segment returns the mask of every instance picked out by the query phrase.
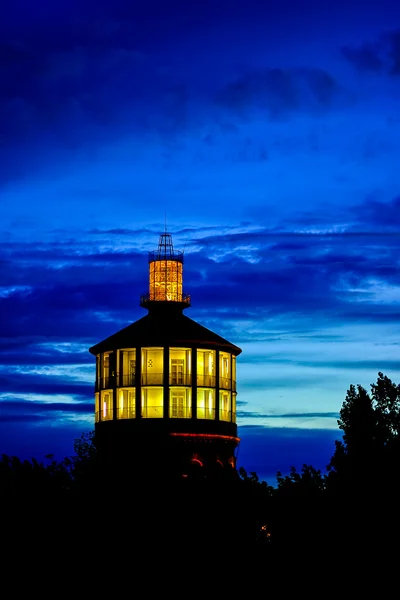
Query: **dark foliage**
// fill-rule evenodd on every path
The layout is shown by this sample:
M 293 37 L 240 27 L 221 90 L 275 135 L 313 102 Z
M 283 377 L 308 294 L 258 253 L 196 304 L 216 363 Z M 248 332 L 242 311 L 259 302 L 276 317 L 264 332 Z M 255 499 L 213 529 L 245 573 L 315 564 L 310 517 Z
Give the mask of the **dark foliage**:
M 3 514 L 7 516 L 3 529 L 3 543 L 13 552 L 35 556 L 40 548 L 47 560 L 72 554 L 79 565 L 102 570 L 98 556 L 106 556 L 106 569 L 132 567 L 132 557 L 151 557 L 157 561 L 161 555 L 166 565 L 178 553 L 182 560 L 207 562 L 207 555 L 219 549 L 226 561 L 249 560 L 273 569 L 278 566 L 313 563 L 322 557 L 330 564 L 343 558 L 343 547 L 347 554 L 360 556 L 377 549 L 383 554 L 400 532 L 398 510 L 400 495 L 397 479 L 400 465 L 400 387 L 380 372 L 369 393 L 360 386 L 350 386 L 340 412 L 339 426 L 343 433 L 325 473 L 305 464 L 300 472 L 293 468 L 288 475 L 277 474 L 277 488 L 271 487 L 254 473 L 239 468 L 238 477 L 226 480 L 208 478 L 195 473 L 186 478 L 166 476 L 143 469 L 133 469 L 127 464 L 107 469 L 99 464 L 94 433 L 83 435 L 75 443 L 73 456 L 57 463 L 50 454 L 44 462 L 28 461 L 3 455 L 0 461 L 0 484 Z

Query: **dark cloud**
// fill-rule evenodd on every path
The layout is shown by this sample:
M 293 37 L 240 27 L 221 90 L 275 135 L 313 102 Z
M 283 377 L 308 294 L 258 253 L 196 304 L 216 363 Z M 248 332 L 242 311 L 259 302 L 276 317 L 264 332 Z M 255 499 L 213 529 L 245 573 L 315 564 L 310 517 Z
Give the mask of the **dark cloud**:
M 372 227 L 386 231 L 388 230 L 396 233 L 400 239 L 400 195 L 387 202 L 380 201 L 373 198 L 367 198 L 364 203 L 353 208 L 352 211 L 355 215 L 360 223 L 364 223 L 368 224 Z
M 60 336 L 66 341 L 80 337 L 83 341 L 91 337 L 94 331 L 108 331 L 107 321 L 116 308 L 119 314 L 115 313 L 115 322 L 124 318 L 123 314 L 126 308 L 125 324 L 129 323 L 134 312 L 138 313 L 140 294 L 148 290 L 146 260 L 143 255 L 136 252 L 118 252 L 92 253 L 89 243 L 85 254 L 80 244 L 71 243 L 63 245 L 52 245 L 35 247 L 35 245 L 5 245 L 3 254 L 6 258 L 2 266 L 3 285 L 9 288 L 0 300 L 3 321 L 1 334 L 4 338 L 11 339 L 21 336 L 28 338 L 35 336 L 51 339 Z M 110 275 L 114 281 L 110 288 Z
M 311 68 L 303 69 L 271 69 L 264 71 L 252 71 L 238 79 L 225 85 L 218 93 L 215 99 L 216 103 L 232 110 L 246 119 L 249 115 L 249 109 L 264 113 L 271 118 L 279 118 L 297 111 L 314 111 L 326 110 L 335 103 L 344 101 L 347 95 L 331 74 L 321 69 Z
M 341 50 L 344 57 L 360 71 L 369 71 L 377 73 L 383 72 L 384 62 L 380 55 L 380 50 L 379 45 L 375 45 L 367 43 L 364 43 L 357 47 L 344 46 Z
M 134 3 L 118 0 L 112 3 L 92 0 L 62 2 L 13 0 L 7 8 L 8 16 L 0 21 L 0 183 L 18 180 L 23 186 L 31 171 L 45 184 L 50 173 L 56 179 L 58 165 L 67 170 L 75 163 L 77 181 L 87 161 L 91 167 L 110 143 L 138 141 L 137 148 L 129 147 L 132 165 L 136 159 L 175 166 L 195 139 L 209 162 L 219 153 L 223 136 L 228 136 L 230 160 L 235 163 L 258 163 L 256 167 L 268 169 L 275 152 L 288 155 L 298 133 L 257 142 L 242 131 L 242 119 L 284 120 L 298 115 L 319 116 L 349 103 L 348 93 L 328 68 L 281 68 L 268 56 L 260 70 L 254 70 L 255 60 L 240 70 L 216 66 L 217 76 L 210 76 L 210 65 L 227 51 L 233 65 L 242 51 L 229 48 L 231 31 L 224 6 L 211 0 Z M 92 355 L 81 351 L 145 314 L 139 307 L 139 295 L 147 290 L 147 253 L 121 249 L 135 237 L 154 235 L 151 227 L 134 230 L 126 218 L 123 227 L 96 228 L 100 218 L 78 243 L 66 231 L 58 233 L 65 243 L 11 243 L 1 249 L 1 323 L 0 360 L 5 366 L 0 390 L 11 397 L 0 405 L 0 449 L 14 449 L 16 453 L 62 451 L 80 431 L 65 422 L 92 414 L 93 386 L 60 375 L 48 376 L 23 373 L 14 366 L 42 366 L 94 366 Z M 360 304 L 355 290 L 374 277 L 384 285 L 398 286 L 399 240 L 386 232 L 399 230 L 398 200 L 385 204 L 370 200 L 358 212 L 351 209 L 334 212 L 339 224 L 352 221 L 346 232 L 338 236 L 327 231 L 336 223 L 325 206 L 290 217 L 274 231 L 265 226 L 267 209 L 262 206 L 258 232 L 232 234 L 206 227 L 185 228 L 176 233 L 186 238 L 185 288 L 193 297 L 193 307 L 187 314 L 229 338 L 235 326 L 235 340 L 264 341 L 272 336 L 258 325 L 264 317 L 288 316 L 308 321 L 291 329 L 291 335 L 311 335 L 321 318 L 326 323 L 399 323 L 396 301 L 377 302 L 366 292 Z M 257 447 L 246 467 L 289 447 L 299 463 L 319 461 L 314 443 L 326 444 L 319 433 L 259 429 L 260 436 L 268 435 L 265 445 L 256 441 L 257 429 L 243 428 L 241 451 L 246 453 L 246 438 Z M 344 48 L 343 54 L 355 67 L 369 72 L 399 74 L 399 32 L 391 32 L 381 41 Z M 251 38 L 257 13 L 273 22 L 280 10 L 284 27 L 289 12 L 294 23 L 303 12 L 293 0 L 290 11 L 261 2 L 232 0 L 229 5 L 229 20 L 241 13 L 251 27 L 244 27 L 243 48 Z M 11 400 L 12 395 L 40 394 L 51 400 L 51 395 L 62 394 L 86 401 L 79 404 L 22 402 Z M 191 179 L 192 164 L 184 166 L 175 191 L 189 196 L 203 187 Z M 81 202 L 100 200 L 111 209 L 106 185 L 97 190 L 95 184 L 82 184 Z M 321 131 L 305 134 L 306 151 L 321 156 L 325 149 Z M 374 361 L 342 361 L 334 363 L 297 363 L 361 369 L 374 368 Z M 368 137 L 364 157 L 371 162 L 381 154 L 378 134 Z M 228 34 L 212 47 L 205 32 L 221 22 Z M 271 378 L 273 385 L 311 385 L 312 379 L 284 382 Z M 112 195 L 121 200 L 118 211 L 131 193 L 121 186 Z M 317 235 L 295 233 L 313 227 L 326 233 Z M 66 189 L 60 203 L 76 192 Z M 395 369 L 395 360 L 379 364 Z M 261 378 L 254 384 L 266 387 Z M 270 467 L 285 469 L 283 463 Z M 304 26 L 303 39 L 310 30 Z
M 389 55 L 391 62 L 391 68 L 390 70 L 391 74 L 396 76 L 400 75 L 400 29 L 394 31 L 389 34 L 389 40 L 390 44 Z
M 389 75 L 396 76 L 400 75 L 400 29 L 396 29 L 391 31 L 382 33 L 373 41 L 364 42 L 357 46 L 346 46 L 342 47 L 342 55 L 360 71 L 379 73 L 385 73 Z
M 400 322 L 397 306 L 389 303 L 385 307 L 372 301 L 355 304 L 353 292 L 338 292 L 338 284 L 346 280 L 354 287 L 369 277 L 378 277 L 384 282 L 398 284 L 398 270 L 395 265 L 399 255 L 400 239 L 368 234 L 338 234 L 312 235 L 271 232 L 267 230 L 221 235 L 203 229 L 190 231 L 185 268 L 185 287 L 192 294 L 194 307 L 188 315 L 230 339 L 232 323 L 283 314 L 309 315 L 307 326 L 296 333 L 310 336 L 313 328 L 318 327 L 318 315 L 327 322 Z M 147 289 L 147 257 L 145 253 L 98 252 L 90 244 L 85 255 L 84 246 L 72 241 L 68 244 L 34 247 L 16 244 L 7 246 L 8 263 L 5 280 L 12 284 L 2 301 L 2 334 L 4 338 L 0 357 L 5 365 L 46 365 L 91 364 L 93 357 L 80 351 L 144 315 L 144 311 L 139 308 L 139 292 Z M 22 394 L 41 393 L 50 398 L 56 394 L 67 394 L 74 398 L 91 399 L 94 386 L 55 376 L 24 374 L 13 370 L 3 376 L 2 391 Z M 396 361 L 380 361 L 299 361 L 295 364 L 318 367 L 368 369 L 399 369 Z M 292 378 L 289 383 L 275 376 L 268 384 L 295 388 L 313 385 L 315 378 Z M 40 412 L 15 412 L 6 418 L 16 417 L 13 421 L 38 423 L 48 418 Z M 248 334 L 246 324 L 235 341 L 266 340 L 262 331 Z M 375 220 L 380 213 L 375 204 L 368 204 L 364 213 L 365 222 Z M 251 246 L 250 257 L 252 262 L 238 255 L 238 249 Z M 286 413 L 285 418 L 311 418 L 323 415 Z M 72 343 L 70 348 L 48 346 L 49 342 Z M 42 264 L 59 264 L 58 268 L 42 270 Z M 265 378 L 251 383 L 264 390 Z M 57 408 L 65 414 L 69 407 L 56 404 Z M 14 285 L 23 282 L 28 287 L 20 289 Z M 74 353 L 74 342 L 79 342 L 79 351 Z M 390 210 L 397 210 L 395 201 Z M 245 410 L 238 415 L 249 416 Z
M 7 414 L 1 414 L 0 419 L 0 429 L 2 425 L 12 423 L 18 424 L 22 423 L 25 424 L 34 423 L 32 424 L 38 423 L 42 423 L 42 422 L 52 418 L 50 415 L 45 416 L 41 414 L 16 414 L 11 413 Z
M 400 310 L 378 304 L 374 306 L 370 304 L 369 309 L 365 309 L 363 306 L 355 307 L 351 310 L 344 310 L 341 316 L 344 322 L 369 323 L 369 324 L 378 323 L 384 323 L 391 324 L 395 326 L 400 324 Z
M 209 272 L 213 271 L 224 283 L 223 289 L 216 285 L 211 278 L 191 282 L 193 297 L 196 288 L 201 286 L 203 299 L 212 300 L 218 305 L 228 287 L 237 306 L 250 305 L 276 310 L 279 306 L 282 311 L 289 310 L 296 306 L 300 311 L 337 310 L 342 308 L 342 295 L 338 288 L 345 289 L 344 282 L 349 286 L 354 287 L 370 277 L 375 277 L 385 282 L 395 284 L 398 280 L 398 270 L 396 266 L 396 255 L 398 259 L 400 239 L 395 242 L 391 251 L 383 238 L 380 252 L 376 239 L 373 235 L 362 244 L 360 239 L 355 245 L 347 236 L 311 237 L 309 246 L 304 249 L 289 249 L 286 253 L 281 249 L 276 252 L 268 243 L 268 235 L 264 235 L 264 242 L 256 236 L 227 236 L 225 243 L 220 240 L 219 253 L 225 247 L 227 252 L 226 256 L 213 265 L 208 266 Z M 251 256 L 254 262 L 238 258 L 234 249 L 247 242 L 252 245 Z M 219 243 L 216 239 L 213 243 L 208 237 L 204 245 L 210 252 L 210 247 Z M 257 295 L 251 292 L 257 288 Z
M 114 228 L 112 229 L 91 229 L 88 233 L 96 235 L 127 235 L 132 237 L 143 234 L 147 235 L 155 233 L 147 229 L 140 229 L 118 228 Z
M 128 26 L 119 22 L 105 32 L 104 23 L 96 20 L 89 25 L 72 20 L 69 29 L 64 22 L 59 32 L 56 23 L 52 28 L 26 31 L 17 38 L 13 35 L 5 37 L 0 52 L 0 77 L 5 83 L 0 94 L 0 131 L 8 152 L 1 152 L 3 182 L 19 176 L 29 168 L 37 170 L 47 160 L 47 165 L 56 159 L 51 149 L 57 146 L 57 161 L 66 161 L 79 151 L 84 158 L 101 144 L 132 135 L 158 135 L 161 143 L 167 145 L 160 149 L 160 157 L 165 156 L 168 163 L 169 141 L 192 126 L 197 101 L 188 84 L 172 71 L 161 68 L 141 47 L 138 36 L 133 35 L 137 27 L 136 21 Z M 310 68 L 295 70 L 270 69 L 259 73 L 250 73 L 242 79 L 226 85 L 217 95 L 218 104 L 230 108 L 253 107 L 274 118 L 299 110 L 324 110 L 342 97 L 343 92 L 330 74 L 322 70 Z M 267 148 L 258 148 L 259 160 L 266 160 L 268 156 Z M 207 109 L 210 117 L 213 112 L 210 105 Z
M 72 348 L 69 352 L 58 348 L 58 340 L 44 348 L 42 343 L 47 342 L 48 338 L 41 338 L 41 343 L 37 344 L 32 343 L 23 336 L 12 341 L 18 341 L 18 344 L 10 344 L 8 339 L 2 338 L 2 346 L 0 349 L 0 364 L 11 366 L 20 365 L 34 365 L 38 366 L 45 365 L 51 366 L 62 365 L 84 365 L 93 363 L 93 358 L 88 352 L 76 351 Z
M 63 403 L 61 402 L 50 402 L 10 400 L 2 400 L 1 407 L 0 420 L 25 420 L 29 421 L 32 417 L 38 420 L 50 419 L 54 418 L 53 412 L 67 413 L 71 415 L 84 414 L 92 415 L 94 411 L 94 403 L 86 402 Z
M 85 0 L 75 9 L 65 6 L 53 12 L 48 7 L 29 18 L 27 9 L 21 10 L 20 22 L 4 26 L 0 50 L 0 113 L 0 183 L 5 184 L 33 171 L 38 175 L 50 167 L 90 159 L 106 144 L 140 137 L 141 143 L 134 154 L 140 158 L 142 143 L 160 143 L 151 160 L 164 160 L 165 169 L 170 166 L 177 137 L 180 141 L 188 131 L 194 131 L 205 122 L 215 125 L 214 132 L 200 133 L 206 150 L 216 145 L 216 129 L 221 135 L 238 132 L 237 115 L 248 118 L 255 113 L 273 119 L 285 118 L 299 111 L 325 115 L 327 110 L 350 103 L 349 94 L 328 70 L 314 67 L 280 68 L 248 69 L 244 75 L 232 79 L 230 67 L 222 68 L 218 77 L 208 82 L 207 67 L 198 60 L 197 54 L 204 55 L 204 41 L 186 54 L 185 38 L 192 29 L 197 33 L 217 24 L 212 21 L 223 17 L 220 8 L 209 3 L 197 11 L 178 1 L 168 4 L 168 11 L 160 2 L 152 15 L 149 6 L 127 9 L 127 3 L 97 4 Z M 250 149 L 239 148 L 232 159 L 236 162 L 250 161 L 263 163 L 270 159 L 270 149 L 261 144 Z M 372 61 L 372 50 L 368 47 L 354 50 L 346 48 L 345 53 L 366 64 Z M 270 18 L 272 9 L 256 1 L 256 8 L 243 16 L 253 23 L 259 10 L 264 18 Z M 397 62 L 397 36 L 393 34 L 391 40 L 393 71 Z M 313 151 L 318 151 L 318 138 L 308 140 Z M 236 13 L 230 2 L 229 21 Z M 244 11 L 244 6 L 237 1 L 235 10 Z M 273 7 L 275 17 L 280 7 Z M 297 12 L 295 4 L 289 12 Z M 213 98 L 221 109 L 216 110 Z M 226 108 L 235 114 L 225 114 Z M 220 45 L 227 42 L 224 35 Z M 207 53 L 218 52 L 217 47 Z
M 137 276 L 139 264 L 143 262 L 143 255 L 137 252 L 122 252 L 114 251 L 98 253 L 91 253 L 89 243 L 85 251 L 79 251 L 75 253 L 67 247 L 52 248 L 51 244 L 47 247 L 38 248 L 33 245 L 26 244 L 25 247 L 20 245 L 11 250 L 9 247 L 4 249 L 4 260 L 2 264 L 3 285 L 8 287 L 19 286 L 29 293 L 29 286 L 40 286 L 50 281 L 61 286 L 74 280 L 79 284 L 81 276 L 86 284 L 100 284 L 104 279 L 104 269 L 111 269 L 120 283 L 140 283 Z M 27 259 L 27 252 L 29 252 L 29 274 L 15 269 L 15 265 L 19 263 L 23 264 Z
M 365 292 L 362 303 L 349 305 L 357 296 L 353 290 L 366 285 L 367 280 L 376 279 L 383 285 L 399 286 L 398 265 L 400 253 L 400 235 L 385 235 L 386 227 L 398 222 L 399 200 L 385 204 L 371 200 L 349 211 L 353 219 L 357 219 L 360 227 L 377 228 L 377 233 L 355 232 L 314 234 L 279 233 L 265 229 L 236 233 L 202 235 L 204 228 L 191 232 L 186 231 L 187 247 L 185 266 L 185 290 L 192 295 L 191 317 L 202 320 L 205 314 L 210 327 L 210 308 L 218 317 L 217 330 L 231 325 L 222 325 L 218 307 L 223 307 L 223 320 L 253 320 L 255 315 L 297 314 L 346 319 L 352 314 L 379 320 L 395 318 L 396 306 L 389 303 L 375 305 L 373 296 Z M 12 364 L 27 351 L 28 364 L 45 364 L 50 353 L 47 364 L 60 364 L 63 352 L 45 350 L 40 345 L 42 341 L 79 342 L 88 346 L 146 314 L 139 306 L 140 294 L 145 293 L 148 287 L 147 258 L 146 253 L 113 251 L 100 252 L 91 244 L 71 242 L 62 244 L 4 244 L 3 249 L 1 314 L 3 318 L 2 329 L 4 363 Z M 73 360 L 73 352 L 65 354 L 65 365 Z M 84 363 L 81 352 L 75 361 Z
M 358 370 L 380 371 L 385 372 L 395 370 L 400 370 L 400 360 L 390 360 L 377 358 L 369 360 L 354 360 L 350 359 L 344 360 L 326 360 L 316 357 L 316 360 L 303 360 L 299 359 L 295 360 L 286 358 L 278 359 L 271 355 L 259 355 L 256 357 L 250 356 L 246 359 L 245 357 L 241 358 L 241 364 L 259 364 L 279 365 L 296 366 L 318 368 L 325 368 L 337 370 L 347 369 Z M 336 341 L 329 336 L 326 341 L 332 342 Z M 297 379 L 292 385 L 297 385 Z M 398 320 L 399 316 L 394 321 Z M 302 337 L 297 335 L 296 337 Z
M 0 376 L 0 388 L 3 393 L 58 395 L 61 394 L 73 396 L 77 398 L 79 397 L 88 398 L 92 396 L 94 391 L 94 386 L 90 384 L 83 384 L 79 382 L 70 380 L 63 381 L 62 375 L 49 375 L 27 374 L 18 372 L 18 370 L 14 370 L 9 374 Z
M 78 339 L 83 343 L 93 342 L 93 336 L 106 337 L 117 327 L 121 328 L 145 313 L 139 309 L 139 291 L 146 293 L 147 286 L 142 289 L 132 291 L 122 283 L 114 288 L 108 279 L 102 284 L 84 285 L 56 285 L 37 288 L 29 292 L 14 292 L 2 300 L 0 308 L 3 312 L 4 320 L 1 334 L 7 338 L 12 337 L 39 335 L 45 336 L 48 341 L 73 341 Z
M 87 15 L 86 20 L 80 13 L 80 19 L 71 12 L 64 21 L 55 21 L 50 25 L 33 21 L 30 27 L 7 31 L 2 37 L 0 49 L 0 79 L 3 84 L 0 88 L 0 158 L 2 166 L 0 184 L 20 177 L 29 170 L 39 171 L 55 162 L 68 162 L 77 158 L 77 152 L 84 158 L 94 154 L 100 145 L 125 137 L 128 133 L 172 135 L 186 126 L 183 112 L 187 102 L 186 87 L 172 73 L 167 74 L 142 50 L 143 38 L 138 20 L 132 14 L 132 21 L 127 23 L 111 17 L 107 20 Z M 157 18 L 153 23 L 156 29 Z

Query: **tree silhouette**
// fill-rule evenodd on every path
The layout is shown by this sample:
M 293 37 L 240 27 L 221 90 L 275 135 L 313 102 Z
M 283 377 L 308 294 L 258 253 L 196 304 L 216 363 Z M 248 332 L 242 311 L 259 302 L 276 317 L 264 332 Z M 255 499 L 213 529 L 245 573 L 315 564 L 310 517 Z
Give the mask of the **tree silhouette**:
M 74 455 L 58 462 L 49 454 L 43 462 L 33 459 L 29 461 L 3 455 L 0 461 L 0 487 L 8 518 L 16 524 L 7 541 L 11 545 L 18 539 L 28 540 L 33 554 L 37 539 L 44 540 L 49 548 L 68 548 L 90 527 L 93 546 L 118 548 L 128 540 L 130 546 L 168 554 L 171 542 L 188 550 L 188 556 L 207 547 L 218 547 L 222 542 L 228 548 L 235 548 L 236 555 L 261 559 L 259 565 L 296 564 L 300 558 L 311 564 L 318 556 L 336 548 L 338 562 L 343 558 L 342 547 L 350 554 L 378 548 L 381 555 L 392 538 L 400 534 L 398 476 L 400 465 L 400 387 L 380 372 L 369 393 L 360 385 L 350 385 L 341 408 L 338 424 L 344 436 L 336 444 L 326 474 L 307 464 L 298 472 L 293 466 L 288 475 L 277 472 L 277 488 L 271 486 L 240 466 L 237 478 L 228 479 L 188 477 L 184 478 L 151 469 L 149 465 L 140 469 L 131 467 L 128 456 L 117 465 L 99 462 L 95 432 L 84 433 L 74 442 Z M 23 530 L 20 538 L 14 534 L 16 525 Z M 86 549 L 82 547 L 82 561 Z
M 394 491 L 398 487 L 393 485 L 395 472 L 400 466 L 400 385 L 397 385 L 379 371 L 377 382 L 371 385 L 371 393 L 361 386 L 350 386 L 340 412 L 339 427 L 343 432 L 343 440 L 335 443 L 335 451 L 328 466 L 329 476 L 329 484 L 343 490 L 354 493 L 363 493 L 367 487 L 371 494 L 371 482 L 374 482 L 374 488 L 379 490 L 380 494 Z
M 326 482 L 329 501 L 335 529 L 348 545 L 349 549 L 360 551 L 364 548 L 385 548 L 389 540 L 400 534 L 398 503 L 400 499 L 398 476 L 400 465 L 399 427 L 400 417 L 400 387 L 379 371 L 377 382 L 371 385 L 370 394 L 361 386 L 350 386 L 340 412 L 339 427 L 343 432 L 343 439 L 335 443 L 335 450 L 328 467 Z

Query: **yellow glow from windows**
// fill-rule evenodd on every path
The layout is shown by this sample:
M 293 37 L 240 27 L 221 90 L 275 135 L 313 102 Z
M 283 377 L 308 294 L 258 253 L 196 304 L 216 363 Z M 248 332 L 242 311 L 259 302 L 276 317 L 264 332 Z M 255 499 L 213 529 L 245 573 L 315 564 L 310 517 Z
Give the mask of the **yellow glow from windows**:
M 219 352 L 220 374 L 220 388 L 231 389 L 231 354 L 224 352 Z
M 117 404 L 117 419 L 124 419 L 135 418 L 135 412 L 136 414 L 135 405 L 135 389 L 133 388 L 118 389 Z
M 142 371 L 142 379 L 141 381 L 142 385 L 163 385 L 163 348 L 142 348 L 142 355 L 141 359 L 142 363 L 141 367 Z
M 231 393 L 226 391 L 220 391 L 220 408 L 219 412 L 221 421 L 231 421 Z
M 120 351 L 119 370 L 119 385 L 124 386 L 135 386 L 136 382 L 136 349 L 125 349 Z
M 170 418 L 191 418 L 191 391 L 189 388 L 177 387 L 170 387 L 169 410 L 169 414 Z
M 150 262 L 149 268 L 149 292 L 150 300 L 163 301 L 169 301 L 182 302 L 182 276 L 183 266 L 181 262 L 172 260 L 157 260 Z
M 197 385 L 201 387 L 204 386 L 211 387 L 215 387 L 215 351 L 209 350 L 197 349 Z
M 163 418 L 163 388 L 157 387 L 143 387 L 142 390 L 141 404 L 142 412 L 142 417 L 147 418 Z
M 95 393 L 95 422 L 99 422 L 99 409 L 100 411 L 99 402 L 99 393 Z
M 169 381 L 170 385 L 191 385 L 191 350 L 183 348 L 170 348 L 169 353 Z
M 141 416 L 145 418 L 162 418 L 166 416 L 173 419 L 192 419 L 192 369 L 193 351 L 197 364 L 197 391 L 196 418 L 222 421 L 236 423 L 236 385 L 232 382 L 236 375 L 236 357 L 227 352 L 205 349 L 146 347 L 140 350 L 140 363 L 136 364 L 136 350 L 132 348 L 122 349 L 114 353 L 106 352 L 98 356 L 97 364 L 102 383 L 95 393 L 95 422 L 117 419 L 134 419 Z M 141 415 L 136 412 L 136 390 L 140 390 L 140 399 Z M 168 355 L 168 363 L 164 364 L 164 355 Z M 166 392 L 168 396 L 168 402 L 163 403 Z M 216 380 L 216 374 L 219 369 L 219 381 Z M 219 406 L 217 415 L 217 401 L 219 397 Z M 115 399 L 113 388 L 116 384 Z
M 101 392 L 101 420 L 111 420 L 113 417 L 113 390 L 105 390 Z
M 197 419 L 215 419 L 215 389 L 199 388 L 197 390 Z

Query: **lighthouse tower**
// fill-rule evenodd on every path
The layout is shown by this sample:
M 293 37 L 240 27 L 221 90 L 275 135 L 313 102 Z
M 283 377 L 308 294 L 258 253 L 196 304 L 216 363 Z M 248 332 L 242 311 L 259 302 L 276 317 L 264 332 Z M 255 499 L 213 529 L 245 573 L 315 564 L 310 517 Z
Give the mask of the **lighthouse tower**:
M 192 305 L 190 296 L 183 292 L 183 252 L 174 250 L 171 234 L 164 231 L 160 236 L 158 249 L 149 253 L 149 292 L 141 296 L 140 305 L 148 311 L 145 316 L 90 348 L 90 352 L 96 357 L 95 403 L 95 431 L 100 457 L 109 462 L 142 467 L 189 477 L 194 473 L 205 477 L 236 474 L 236 456 L 238 444 L 236 417 L 236 358 L 241 352 L 240 348 L 186 316 L 183 312 Z

